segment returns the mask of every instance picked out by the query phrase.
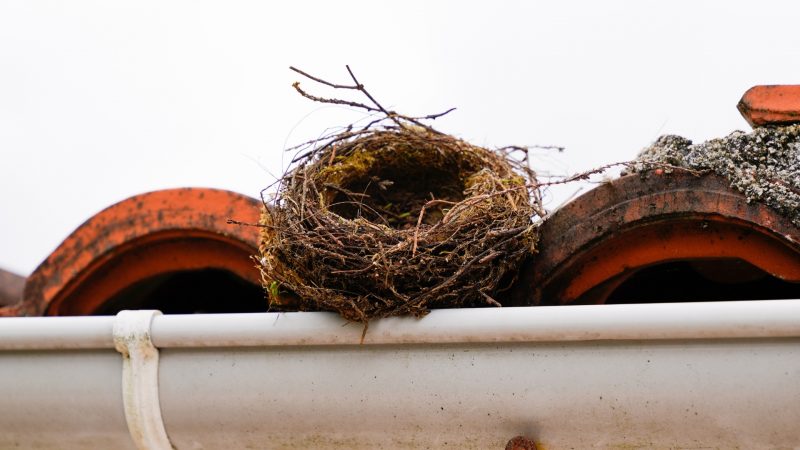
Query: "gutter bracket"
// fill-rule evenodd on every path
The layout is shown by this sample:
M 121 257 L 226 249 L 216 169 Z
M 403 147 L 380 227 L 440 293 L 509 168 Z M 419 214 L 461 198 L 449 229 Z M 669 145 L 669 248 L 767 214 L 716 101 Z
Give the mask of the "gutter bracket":
M 158 310 L 140 310 L 134 311 L 124 310 L 117 314 L 113 326 L 113 338 L 116 350 L 123 355 L 122 393 L 125 415 L 129 433 L 138 449 L 169 450 L 173 448 L 166 432 L 160 409 L 158 378 L 159 353 L 151 339 L 151 324 L 154 317 L 162 315 Z

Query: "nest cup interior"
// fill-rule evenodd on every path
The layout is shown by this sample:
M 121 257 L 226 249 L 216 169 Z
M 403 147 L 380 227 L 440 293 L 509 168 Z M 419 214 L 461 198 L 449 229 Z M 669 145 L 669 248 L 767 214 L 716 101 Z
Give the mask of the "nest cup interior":
M 382 223 L 396 229 L 407 229 L 415 225 L 422 206 L 432 199 L 444 200 L 455 203 L 464 199 L 464 183 L 456 174 L 444 171 L 435 167 L 427 167 L 416 164 L 405 166 L 401 164 L 390 164 L 376 169 L 371 176 L 350 180 L 342 187 L 348 191 L 365 195 L 354 202 L 350 195 L 340 192 L 336 192 L 329 209 L 344 218 L 351 220 L 362 217 L 372 222 Z M 443 206 L 434 206 L 427 209 L 423 220 L 424 224 L 433 224 L 443 217 Z
M 456 152 L 444 152 L 430 144 L 409 142 L 400 144 L 395 142 L 383 147 L 358 150 L 349 155 L 341 157 L 338 165 L 347 169 L 324 171 L 320 174 L 327 179 L 325 193 L 330 211 L 348 220 L 362 218 L 374 223 L 380 223 L 399 230 L 415 227 L 421 208 L 433 199 L 454 203 L 464 200 L 467 179 L 477 169 Z M 421 223 L 431 226 L 440 220 L 449 204 L 443 203 L 427 207 Z

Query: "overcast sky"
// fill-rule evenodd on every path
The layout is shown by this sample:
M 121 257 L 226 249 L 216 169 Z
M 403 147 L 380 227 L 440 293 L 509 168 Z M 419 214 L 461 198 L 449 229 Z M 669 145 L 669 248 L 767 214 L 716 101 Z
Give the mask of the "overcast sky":
M 0 1 L 0 267 L 28 275 L 74 229 L 99 210 L 135 194 L 158 189 L 187 186 L 219 187 L 254 196 L 285 169 L 285 146 L 315 137 L 326 127 L 346 124 L 360 116 L 344 108 L 320 107 L 296 95 L 290 85 L 299 77 L 287 69 L 290 64 L 331 80 L 347 82 L 344 65 L 349 63 L 361 80 L 381 102 L 412 116 L 459 108 L 434 124 L 440 129 L 485 146 L 552 144 L 566 146 L 564 154 L 542 153 L 539 164 L 548 171 L 566 174 L 614 161 L 630 159 L 662 133 L 680 134 L 698 142 L 749 127 L 734 108 L 744 91 L 755 84 L 800 83 L 800 3 L 727 1 L 439 2 L 429 1 L 375 2 L 155 1 Z M 571 194 L 559 191 L 550 197 L 551 208 Z M 305 88 L 330 95 L 306 82 Z

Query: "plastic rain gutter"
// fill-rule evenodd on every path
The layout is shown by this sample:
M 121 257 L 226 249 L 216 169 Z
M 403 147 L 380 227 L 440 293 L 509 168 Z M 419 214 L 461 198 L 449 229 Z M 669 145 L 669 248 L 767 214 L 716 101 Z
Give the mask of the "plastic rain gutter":
M 115 317 L 0 318 L 0 448 L 349 448 L 502 448 L 513 435 L 533 436 L 544 448 L 794 448 L 800 443 L 800 300 L 765 301 L 439 310 L 422 319 L 396 318 L 374 321 L 361 344 L 362 327 L 327 313 L 284 313 L 163 316 L 154 311 L 123 311 Z

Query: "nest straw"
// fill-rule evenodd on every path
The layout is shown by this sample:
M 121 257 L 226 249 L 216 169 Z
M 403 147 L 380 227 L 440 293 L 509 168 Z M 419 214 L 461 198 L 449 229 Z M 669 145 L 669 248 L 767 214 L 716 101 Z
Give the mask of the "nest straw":
M 306 77 L 330 87 L 359 90 L 375 105 L 311 96 L 294 84 L 296 91 L 316 101 L 351 105 L 379 115 L 378 119 L 359 129 L 353 126 L 300 146 L 296 165 L 283 176 L 273 202 L 265 203 L 261 266 L 264 285 L 272 304 L 288 290 L 300 297 L 298 309 L 336 311 L 349 320 L 367 323 L 369 319 L 398 315 L 424 316 L 430 308 L 501 305 L 494 297 L 511 284 L 521 260 L 534 251 L 537 231 L 532 221 L 537 209 L 530 196 L 531 178 L 505 152 L 491 151 L 437 131 L 422 122 L 441 116 L 409 117 L 385 110 L 350 73 L 355 85 L 336 85 L 296 70 Z

